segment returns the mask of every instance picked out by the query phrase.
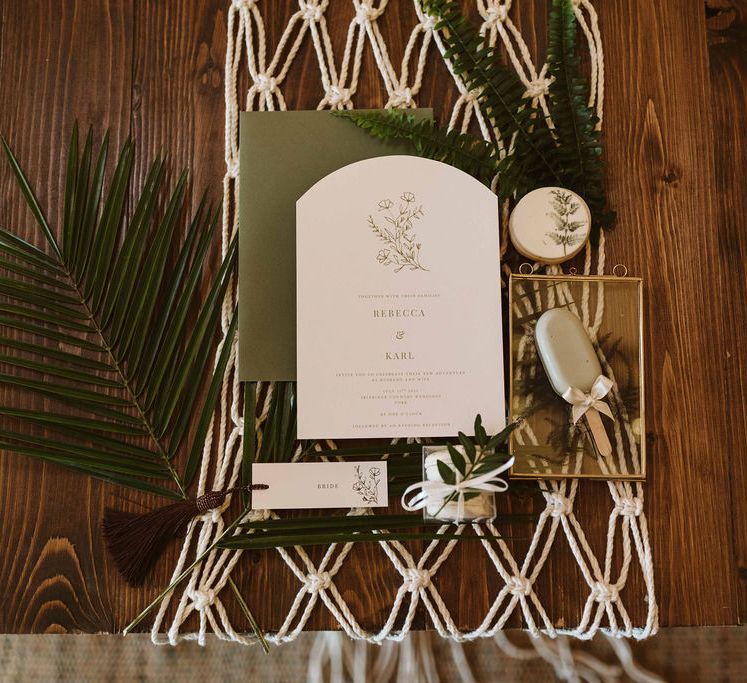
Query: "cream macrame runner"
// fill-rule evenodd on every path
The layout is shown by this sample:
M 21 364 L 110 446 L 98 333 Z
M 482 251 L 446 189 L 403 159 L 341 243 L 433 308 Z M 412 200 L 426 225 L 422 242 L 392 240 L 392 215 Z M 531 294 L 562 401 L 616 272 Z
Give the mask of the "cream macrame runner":
M 431 625 L 441 636 L 461 641 L 498 635 L 512 614 L 519 610 L 532 636 L 563 634 L 588 639 L 601 630 L 611 636 L 645 638 L 655 633 L 658 625 L 651 554 L 641 484 L 610 483 L 608 538 L 600 557 L 590 545 L 573 509 L 581 484 L 576 480 L 559 482 L 541 482 L 546 503 L 525 557 L 515 557 L 506 543 L 472 542 L 473 552 L 486 552 L 495 570 L 494 601 L 475 630 L 459 631 L 439 591 L 439 571 L 458 541 L 433 542 L 416 558 L 398 541 L 377 544 L 398 573 L 400 583 L 388 617 L 376 632 L 363 629 L 335 585 L 335 577 L 345 561 L 356 554 L 356 544 L 331 545 L 316 565 L 302 548 L 277 550 L 298 581 L 298 592 L 281 627 L 267 639 L 277 644 L 295 639 L 320 601 L 350 637 L 377 643 L 406 637 L 420 602 L 425 606 Z M 268 44 L 262 12 L 273 12 L 270 0 L 233 0 L 229 8 L 225 73 L 226 125 L 222 245 L 224 254 L 237 228 L 239 83 L 241 70 L 247 68 L 251 85 L 241 100 L 246 109 L 285 109 L 284 81 L 304 41 L 312 41 L 324 93 L 318 108 L 352 108 L 355 102 L 364 51 L 372 50 L 389 107 L 416 106 L 429 50 L 443 58 L 444 49 L 433 18 L 424 15 L 418 0 L 413 0 L 417 22 L 410 34 L 399 69 L 392 64 L 379 22 L 389 0 L 354 0 L 343 55 L 334 55 L 325 13 L 330 0 L 298 0 L 298 9 L 291 17 L 276 47 Z M 215 550 L 191 572 L 188 582 L 162 601 L 151 632 L 155 643 L 194 639 L 204 644 L 206 632 L 244 644 L 254 640 L 235 631 L 220 597 L 242 552 Z M 237 346 L 235 340 L 222 390 L 218 424 L 208 435 L 201 463 L 198 493 L 234 486 L 240 475 L 243 425 L 241 387 L 235 371 Z M 548 613 L 533 588 L 554 545 L 567 542 L 589 592 L 580 622 L 574 627 L 556 628 L 558 616 Z M 500 42 L 531 98 L 538 98 L 546 113 L 547 65 L 537 68 L 510 14 L 512 0 L 476 0 L 485 39 L 493 46 Z M 589 0 L 574 0 L 575 14 L 589 50 L 591 69 L 590 102 L 602 122 L 604 95 L 604 58 L 596 11 Z M 222 510 L 215 510 L 191 524 L 173 575 L 174 579 L 223 532 L 226 526 Z M 484 138 L 506 144 L 480 110 L 475 97 L 446 64 L 459 92 L 448 126 L 466 131 L 475 120 Z M 624 606 L 623 594 L 633 562 L 639 563 L 646 595 L 625 595 L 625 599 L 646 602 L 646 623 L 633 625 Z M 604 273 L 604 237 L 596 251 L 587 246 L 584 273 Z M 593 339 L 600 323 L 603 303 L 590 313 L 587 300 L 578 312 Z M 225 336 L 235 304 L 236 290 L 230 287 L 223 307 L 222 328 Z M 200 624 L 197 633 L 181 633 L 184 622 L 196 611 Z M 474 526 L 475 533 L 499 533 L 491 524 Z M 268 401 L 256 423 L 260 439 Z M 507 249 L 505 214 L 501 253 Z M 633 439 L 629 432 L 618 432 L 615 439 Z M 525 427 L 520 437 L 532 440 Z

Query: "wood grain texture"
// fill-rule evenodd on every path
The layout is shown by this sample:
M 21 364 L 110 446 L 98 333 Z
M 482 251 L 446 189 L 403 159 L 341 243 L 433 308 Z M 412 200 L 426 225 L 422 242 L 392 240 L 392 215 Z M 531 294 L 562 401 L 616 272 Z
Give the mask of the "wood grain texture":
M 51 1 L 2 4 L 2 42 L 0 52 L 0 72 L 2 76 L 2 104 L 0 108 L 0 129 L 23 161 L 37 189 L 51 223 L 59 225 L 64 151 L 75 119 L 98 130 L 111 129 L 113 145 L 121 145 L 128 132 L 131 103 L 133 28 L 133 2 L 58 3 Z M 111 631 L 115 626 L 114 610 L 108 585 L 110 577 L 98 525 L 108 488 L 61 469 L 7 453 L 0 453 L 0 498 L 3 510 L 0 519 L 0 572 L 4 588 L 0 596 L 0 630 L 11 632 Z M 40 244 L 38 232 L 4 161 L 0 166 L 0 222 L 30 240 Z M 0 402 L 43 410 L 45 401 L 0 386 Z
M 747 253 L 744 237 L 747 233 L 747 197 L 744 191 L 744 183 L 747 172 L 747 142 L 744 137 L 747 126 L 747 1 L 712 0 L 706 3 L 710 73 L 710 112 L 712 116 L 716 206 L 713 227 L 717 237 L 717 249 L 714 260 L 720 270 L 724 296 L 719 336 L 723 339 L 716 366 L 724 376 L 727 419 L 732 428 L 725 434 L 722 447 L 730 454 L 733 537 L 739 596 L 738 620 L 742 624 L 747 618 L 747 475 L 747 461 L 742 457 L 747 431 L 747 408 L 744 398 L 747 393 L 747 348 L 744 343 L 744 331 L 747 327 L 747 273 L 745 269 Z
M 646 282 L 647 441 L 650 448 L 650 475 L 646 501 L 652 535 L 661 623 L 667 625 L 735 623 L 737 617 L 731 524 L 730 453 L 721 436 L 728 433 L 744 444 L 745 432 L 722 410 L 709 410 L 705 406 L 722 404 L 725 387 L 721 330 L 728 324 L 716 293 L 729 289 L 720 262 L 716 226 L 713 139 L 709 102 L 709 73 L 704 6 L 699 2 L 656 3 L 605 3 L 602 28 L 606 37 L 606 60 L 613 70 L 608 72 L 606 134 L 611 197 L 619 212 L 618 225 L 607 244 L 610 257 L 623 262 Z M 626 25 L 638 30 L 615 30 Z
M 192 208 L 196 207 L 205 192 L 214 206 L 221 203 L 221 181 L 225 168 L 223 146 L 223 65 L 226 41 L 225 3 L 220 0 L 203 0 L 186 3 L 163 2 L 148 0 L 135 3 L 132 57 L 132 103 L 130 115 L 130 130 L 136 145 L 134 180 L 136 186 L 142 184 L 151 163 L 159 153 L 166 155 L 169 179 L 173 184 L 183 168 L 188 169 Z M 180 548 L 174 542 L 163 556 L 147 585 L 136 589 L 127 586 L 112 569 L 107 574 L 112 580 L 109 590 L 114 607 L 115 631 L 124 628 L 155 596 L 154 587 L 168 585 Z M 136 512 L 150 509 L 159 503 L 150 496 L 108 487 L 107 505 Z M 212 265 L 203 277 L 203 293 L 219 263 L 220 232 L 216 232 L 212 255 L 207 258 Z
M 607 243 L 608 259 L 645 278 L 649 471 L 646 497 L 663 625 L 736 623 L 740 618 L 736 592 L 741 589 L 743 618 L 747 594 L 747 462 L 739 455 L 747 442 L 744 381 L 747 353 L 739 335 L 745 327 L 745 246 L 739 238 L 746 228 L 747 146 L 744 142 L 747 74 L 745 2 L 678 0 L 607 0 L 599 4 L 606 63 L 605 133 L 610 196 L 620 218 Z M 74 119 L 112 133 L 116 146 L 132 131 L 137 143 L 136 187 L 159 150 L 168 152 L 172 178 L 183 165 L 192 168 L 192 205 L 205 190 L 219 201 L 223 174 L 223 71 L 227 0 L 108 2 L 93 0 L 60 3 L 5 0 L 0 7 L 0 131 L 14 146 L 57 224 L 65 145 Z M 151 497 L 99 484 L 49 465 L 0 453 L 0 582 L 0 632 L 115 631 L 130 621 L 167 581 L 179 548 L 172 545 L 144 589 L 127 588 L 109 565 L 97 529 L 104 504 L 136 510 L 160 504 Z M 489 559 L 471 543 L 461 544 L 435 580 L 459 628 L 474 628 L 481 622 L 500 585 Z M 382 625 L 400 580 L 378 548 L 357 549 L 335 582 L 363 627 Z M 274 552 L 243 557 L 234 578 L 264 629 L 278 628 L 301 585 Z M 567 544 L 559 538 L 537 585 L 542 601 L 559 626 L 576 624 L 587 592 Z M 282 89 L 290 108 L 315 108 L 322 95 L 312 43 L 305 41 Z M 585 483 L 575 509 L 597 555 L 602 555 L 611 498 L 604 483 Z M 441 60 L 431 53 L 418 101 L 446 119 L 456 91 Z M 0 164 L 0 223 L 38 242 L 33 225 L 5 164 Z M 391 0 L 380 23 L 394 64 L 399 64 L 415 16 L 410 2 Z M 547 2 L 517 2 L 511 11 L 537 62 L 545 50 Z M 385 100 L 373 55 L 367 46 L 356 106 L 382 106 Z M 331 0 L 327 15 L 336 55 L 341 55 L 353 6 L 346 0 Z M 265 3 L 269 50 L 277 43 L 294 3 Z M 645 615 L 640 570 L 634 566 L 624 597 L 632 619 L 640 624 Z M 500 500 L 504 510 L 526 511 L 542 508 L 531 488 L 529 495 Z M 37 399 L 0 387 L 0 402 L 42 408 Z M 333 628 L 335 622 L 325 608 L 315 607 L 309 628 Z M 510 529 L 518 558 L 523 555 L 531 529 Z M 226 595 L 226 605 L 237 628 L 247 628 L 236 602 Z M 414 626 L 428 627 L 421 608 Z M 522 625 L 518 614 L 508 625 Z

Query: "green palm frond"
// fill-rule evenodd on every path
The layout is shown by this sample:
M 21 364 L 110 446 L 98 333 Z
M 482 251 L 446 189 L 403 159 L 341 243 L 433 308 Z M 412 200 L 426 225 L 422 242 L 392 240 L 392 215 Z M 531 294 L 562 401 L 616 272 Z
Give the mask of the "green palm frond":
M 295 382 L 277 382 L 273 384 L 273 389 L 269 404 L 267 417 L 262 434 L 262 440 L 258 450 L 257 457 L 257 462 L 289 462 L 293 455 L 297 430 L 297 413 L 296 386 Z
M 297 442 L 297 403 L 295 382 L 276 382 L 268 385 L 269 398 L 263 395 L 263 399 L 268 401 L 267 415 L 260 434 L 256 432 L 257 382 L 246 382 L 244 396 L 244 424 L 242 466 L 242 484 L 251 484 L 251 466 L 253 462 L 290 462 L 295 454 Z M 308 442 L 301 442 L 302 449 L 308 447 Z
M 224 296 L 234 270 L 236 248 L 235 239 L 203 297 L 206 258 L 219 214 L 202 199 L 181 241 L 179 226 L 186 201 L 187 175 L 183 172 L 160 210 L 166 165 L 160 157 L 152 164 L 127 216 L 134 152 L 131 139 L 123 145 L 109 183 L 105 183 L 109 143 L 106 136 L 95 156 L 90 130 L 80 151 L 76 125 L 73 131 L 67 164 L 62 229 L 53 232 L 16 157 L 3 139 L 2 143 L 16 179 L 49 248 L 49 253 L 0 228 L 0 383 L 16 386 L 45 398 L 43 411 L 0 406 L 3 428 L 0 432 L 0 448 L 50 461 L 114 483 L 173 497 L 183 497 L 194 472 L 226 367 L 235 327 L 235 314 L 215 369 L 210 362 Z M 180 477 L 173 460 L 185 443 L 205 379 L 214 369 L 213 378 L 199 407 L 198 425 L 184 475 Z
M 505 536 L 487 533 L 478 536 L 464 533 L 459 529 L 445 531 L 440 528 L 444 522 L 425 521 L 421 515 L 406 514 L 402 515 L 374 515 L 346 517 L 296 518 L 272 519 L 258 522 L 240 523 L 238 533 L 225 537 L 218 542 L 218 547 L 230 549 L 253 550 L 286 547 L 325 545 L 332 543 L 399 541 L 447 541 L 455 539 L 464 540 L 507 540 Z M 517 515 L 510 515 L 510 521 L 531 523 L 537 519 L 535 515 Z
M 412 114 L 400 109 L 390 109 L 383 111 L 362 112 L 355 110 L 339 110 L 333 114 L 350 120 L 373 136 L 382 139 L 405 139 L 411 142 L 419 155 L 446 163 L 462 170 L 489 186 L 496 174 L 499 160 L 498 151 L 492 143 L 454 130 L 449 131 L 439 128 L 432 120 L 418 119 Z
M 601 133 L 598 127 L 599 120 L 594 111 L 588 104 L 588 89 L 581 73 L 579 57 L 576 50 L 577 23 L 571 0 L 553 0 L 549 21 L 547 58 L 548 74 L 552 79 L 549 88 L 549 105 L 558 142 L 556 154 L 563 171 L 563 186 L 576 192 L 586 200 L 593 217 L 592 240 L 597 241 L 600 227 L 608 227 L 614 220 L 614 213 L 608 210 L 603 184 L 603 171 Z

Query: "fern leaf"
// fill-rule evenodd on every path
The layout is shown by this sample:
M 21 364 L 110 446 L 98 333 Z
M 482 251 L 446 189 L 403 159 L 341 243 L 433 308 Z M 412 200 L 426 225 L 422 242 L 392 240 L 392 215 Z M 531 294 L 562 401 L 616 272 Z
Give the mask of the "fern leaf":
M 382 139 L 402 139 L 410 141 L 419 155 L 449 164 L 464 171 L 489 186 L 497 172 L 498 152 L 493 144 L 470 135 L 440 129 L 433 121 L 426 119 L 417 120 L 412 114 L 398 108 L 382 111 L 368 111 L 346 110 L 335 111 L 334 115 L 350 120 L 373 136 Z
M 576 192 L 585 199 L 592 213 L 592 240 L 597 241 L 600 227 L 611 225 L 615 215 L 608 211 L 603 185 L 601 132 L 598 128 L 598 119 L 593 110 L 587 103 L 588 93 L 585 81 L 580 70 L 580 62 L 576 47 L 577 24 L 571 0 L 553 0 L 549 23 L 549 35 L 547 56 L 548 72 L 552 79 L 549 89 L 549 105 L 554 125 L 557 142 L 556 155 L 562 168 L 563 186 Z
M 548 58 L 551 81 L 549 88 L 549 106 L 554 128 L 550 128 L 541 110 L 526 97 L 524 86 L 512 69 L 503 64 L 499 52 L 485 44 L 484 39 L 463 15 L 460 4 L 455 0 L 423 0 L 423 10 L 437 19 L 436 25 L 446 49 L 445 56 L 470 90 L 476 92 L 480 105 L 509 149 L 502 157 L 495 145 L 472 136 L 439 129 L 432 121 L 419 120 L 404 111 L 364 112 L 345 110 L 334 114 L 349 119 L 374 136 L 383 139 L 408 139 L 419 154 L 454 166 L 474 176 L 488 186 L 498 174 L 498 194 L 502 199 L 517 198 L 538 187 L 549 186 L 565 187 L 575 191 L 585 199 L 592 212 L 592 241 L 597 242 L 600 227 L 609 226 L 614 220 L 614 213 L 608 211 L 603 186 L 601 154 L 602 148 L 596 117 L 586 101 L 587 91 L 576 51 L 576 23 L 571 0 L 554 0 L 550 18 Z
M 423 10 L 437 18 L 436 26 L 446 47 L 445 56 L 450 62 L 455 73 L 460 76 L 469 90 L 476 92 L 480 105 L 504 141 L 512 141 L 512 150 L 499 164 L 501 197 L 505 198 L 514 194 L 520 196 L 537 187 L 562 184 L 554 153 L 555 142 L 542 113 L 526 96 L 525 89 L 515 72 L 504 64 L 499 51 L 485 44 L 484 39 L 463 15 L 460 3 L 455 0 L 423 0 Z

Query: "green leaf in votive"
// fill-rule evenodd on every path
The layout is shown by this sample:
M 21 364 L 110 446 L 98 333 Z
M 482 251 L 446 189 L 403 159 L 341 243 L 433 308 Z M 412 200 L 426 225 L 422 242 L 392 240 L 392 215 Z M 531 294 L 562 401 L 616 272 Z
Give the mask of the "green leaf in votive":
M 460 473 L 463 477 L 466 473 L 466 463 L 464 458 L 460 452 L 453 445 L 448 445 L 448 451 L 450 455 L 452 462 L 456 468 Z
M 467 456 L 470 462 L 474 462 L 477 454 L 475 445 L 473 441 L 466 436 L 463 432 L 458 432 L 458 438 L 460 443 L 464 449 Z
M 444 463 L 440 458 L 437 462 L 437 467 L 440 475 L 443 481 L 448 484 L 454 485 L 456 481 L 455 472 L 445 463 Z

